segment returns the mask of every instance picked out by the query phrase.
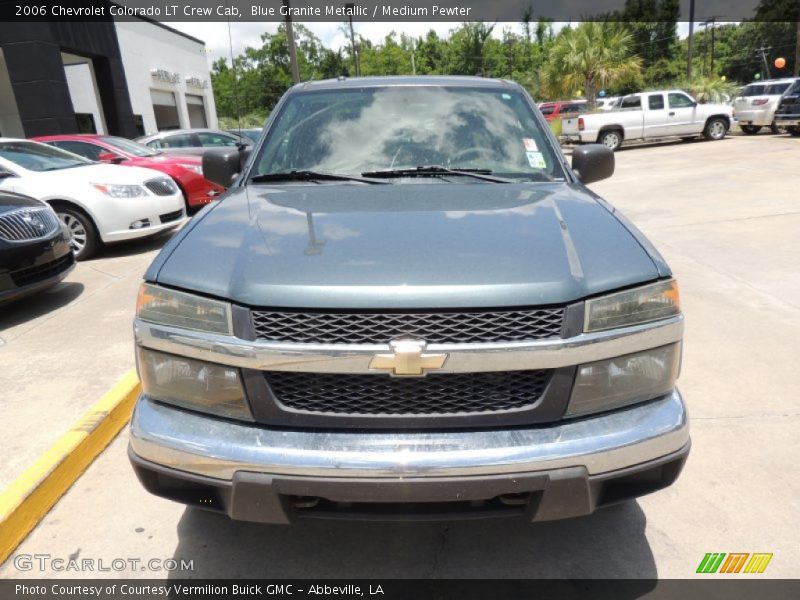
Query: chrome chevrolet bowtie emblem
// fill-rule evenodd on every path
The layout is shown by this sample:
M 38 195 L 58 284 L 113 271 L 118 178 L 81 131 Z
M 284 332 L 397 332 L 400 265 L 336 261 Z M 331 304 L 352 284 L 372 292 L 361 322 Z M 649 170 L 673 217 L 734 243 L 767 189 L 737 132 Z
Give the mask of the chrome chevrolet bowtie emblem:
M 441 369 L 449 355 L 445 353 L 424 353 L 426 343 L 421 341 L 402 340 L 389 343 L 393 352 L 389 354 L 376 354 L 372 359 L 369 365 L 370 369 L 387 370 L 397 376 L 423 376 L 427 370 Z

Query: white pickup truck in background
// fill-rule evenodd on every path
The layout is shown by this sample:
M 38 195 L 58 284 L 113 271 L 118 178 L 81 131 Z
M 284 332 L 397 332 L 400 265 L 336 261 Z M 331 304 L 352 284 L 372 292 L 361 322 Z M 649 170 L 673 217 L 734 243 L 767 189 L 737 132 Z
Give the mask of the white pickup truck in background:
M 733 119 L 732 107 L 724 104 L 701 104 L 682 90 L 669 90 L 638 93 L 623 97 L 617 109 L 605 112 L 591 113 L 563 120 L 561 139 L 581 143 L 601 143 L 615 151 L 625 140 L 636 140 L 675 137 L 690 139 L 702 134 L 708 139 L 715 140 L 723 139 L 730 127 Z

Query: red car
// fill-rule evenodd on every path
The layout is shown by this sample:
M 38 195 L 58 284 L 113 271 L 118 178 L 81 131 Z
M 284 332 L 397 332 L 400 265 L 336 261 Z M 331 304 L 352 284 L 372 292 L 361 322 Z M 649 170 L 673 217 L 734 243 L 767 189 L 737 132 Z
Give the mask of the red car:
M 33 140 L 49 144 L 95 161 L 150 168 L 167 174 L 176 182 L 183 194 L 188 208 L 198 208 L 210 202 L 225 189 L 205 179 L 202 174 L 202 157 L 186 155 L 165 154 L 124 138 L 97 134 L 69 134 L 34 137 Z
M 587 102 L 584 100 L 574 100 L 571 101 L 541 102 L 538 106 L 543 115 L 548 122 L 558 118 L 562 118 L 567 115 L 571 116 L 587 112 Z

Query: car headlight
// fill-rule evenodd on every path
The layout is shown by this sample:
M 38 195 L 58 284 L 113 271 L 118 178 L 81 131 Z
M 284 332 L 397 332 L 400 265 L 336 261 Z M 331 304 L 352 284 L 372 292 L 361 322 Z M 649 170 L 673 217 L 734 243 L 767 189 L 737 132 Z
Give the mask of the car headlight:
M 680 314 L 680 306 L 678 286 L 674 278 L 641 287 L 587 300 L 585 306 L 584 332 L 598 331 L 640 324 L 667 318 Z
M 609 410 L 653 399 L 671 392 L 679 373 L 681 356 L 681 342 L 676 343 L 636 353 L 580 365 L 579 366 L 565 417 L 571 417 Z
M 143 392 L 152 399 L 189 409 L 226 417 L 252 421 L 253 417 L 246 400 L 240 374 L 236 368 L 158 352 L 139 347 L 137 351 L 137 365 Z
M 177 166 L 179 166 L 187 170 L 192 171 L 197 174 L 202 175 L 202 166 L 198 164 L 191 164 L 181 163 Z
M 224 335 L 233 335 L 231 304 L 145 283 L 140 288 L 137 300 L 136 316 L 143 321 Z
M 145 191 L 143 187 L 139 185 L 104 184 L 96 184 L 92 184 L 97 190 L 111 197 L 118 198 L 130 198 L 143 196 L 145 195 Z

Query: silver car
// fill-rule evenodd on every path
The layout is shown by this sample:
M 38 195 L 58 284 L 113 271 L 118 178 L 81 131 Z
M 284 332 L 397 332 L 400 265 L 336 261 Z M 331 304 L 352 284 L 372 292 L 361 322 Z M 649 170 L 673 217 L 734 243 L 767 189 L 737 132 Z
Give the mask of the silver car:
M 209 148 L 244 146 L 253 146 L 252 140 L 246 136 L 233 133 L 210 129 L 177 129 L 175 130 L 168 130 L 138 138 L 135 141 L 157 150 L 168 153 L 193 154 L 201 155 Z
M 780 79 L 754 82 L 744 87 L 734 101 L 735 115 L 741 129 L 745 134 L 752 135 L 756 134 L 764 127 L 770 127 L 773 133 L 779 133 L 779 128 L 775 123 L 774 116 L 781 97 L 798 78 Z

